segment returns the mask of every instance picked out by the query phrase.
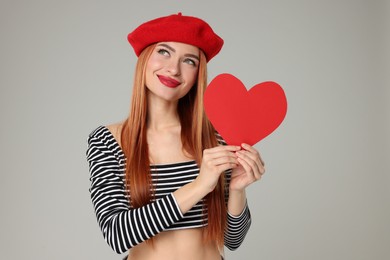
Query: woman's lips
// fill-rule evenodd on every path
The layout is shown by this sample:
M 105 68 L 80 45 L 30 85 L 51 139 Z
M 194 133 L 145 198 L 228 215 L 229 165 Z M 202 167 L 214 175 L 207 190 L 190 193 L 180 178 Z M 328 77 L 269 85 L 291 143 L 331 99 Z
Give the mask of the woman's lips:
M 161 83 L 170 88 L 175 88 L 181 84 L 180 82 L 169 77 L 164 76 L 160 75 L 157 75 Z

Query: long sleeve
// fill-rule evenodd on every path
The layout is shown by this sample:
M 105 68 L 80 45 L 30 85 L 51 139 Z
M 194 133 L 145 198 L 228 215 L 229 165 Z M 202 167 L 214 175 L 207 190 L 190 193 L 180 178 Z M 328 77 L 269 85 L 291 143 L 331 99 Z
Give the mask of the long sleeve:
M 172 225 L 172 224 L 181 220 L 183 216 L 173 194 L 171 193 L 151 203 L 139 208 L 131 209 L 125 191 L 123 178 L 124 174 L 123 163 L 119 160 L 118 155 L 110 143 L 113 141 L 102 134 L 102 130 L 98 128 L 90 135 L 88 139 L 87 160 L 89 164 L 91 186 L 90 187 L 90 192 L 98 223 L 101 229 L 104 238 L 114 251 L 118 253 L 122 253 L 163 231 Z
M 240 215 L 236 216 L 231 215 L 228 211 L 227 216 L 227 225 L 226 229 L 224 233 L 224 245 L 230 250 L 234 250 L 238 249 L 243 242 L 250 228 L 251 224 L 251 216 L 249 208 L 247 202 L 244 208 Z M 231 176 L 232 171 L 230 170 L 225 172 L 226 181 L 225 185 L 226 195 L 225 201 L 227 204 L 229 197 L 229 187 Z M 221 145 L 226 145 L 225 140 L 216 132 L 217 142 Z
M 248 232 L 251 225 L 251 216 L 249 208 L 247 204 L 246 204 L 245 208 L 239 216 L 234 216 L 227 212 L 227 228 L 224 235 L 224 242 L 226 247 L 230 250 L 235 250 L 243 243 L 244 239 Z

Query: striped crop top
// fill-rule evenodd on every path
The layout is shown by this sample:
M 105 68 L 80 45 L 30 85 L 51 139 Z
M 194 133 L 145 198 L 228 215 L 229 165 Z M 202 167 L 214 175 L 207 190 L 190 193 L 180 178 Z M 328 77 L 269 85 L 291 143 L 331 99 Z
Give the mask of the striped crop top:
M 202 227 L 208 224 L 205 220 L 207 212 L 203 210 L 204 200 L 199 201 L 188 213 L 182 214 L 173 194 L 173 192 L 184 185 L 193 181 L 199 175 L 199 167 L 195 161 L 164 164 L 151 164 L 151 174 L 155 197 L 152 202 L 139 208 L 132 208 L 129 201 L 124 182 L 125 162 L 125 156 L 111 132 L 105 126 L 100 126 L 89 135 L 86 155 L 89 165 L 91 186 L 89 190 L 97 219 L 105 240 L 115 252 L 122 253 L 163 231 L 181 229 Z M 227 215 L 227 228 L 225 232 L 225 246 L 233 251 L 240 246 L 248 231 L 251 223 L 250 211 L 247 205 L 239 216 Z M 226 171 L 227 186 L 229 184 L 231 172 Z M 224 141 L 217 135 L 220 143 Z

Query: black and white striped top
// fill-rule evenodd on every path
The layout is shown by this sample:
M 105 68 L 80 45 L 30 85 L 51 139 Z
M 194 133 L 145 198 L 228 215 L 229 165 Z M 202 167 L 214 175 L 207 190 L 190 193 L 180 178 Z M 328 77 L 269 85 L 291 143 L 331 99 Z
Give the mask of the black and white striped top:
M 173 194 L 175 190 L 194 180 L 199 175 L 199 168 L 195 161 L 165 164 L 151 164 L 151 175 L 156 198 L 150 203 L 140 208 L 132 208 L 125 190 L 124 174 L 125 164 L 125 157 L 119 145 L 109 130 L 105 126 L 100 126 L 90 134 L 88 139 L 87 160 L 89 164 L 91 185 L 90 192 L 98 223 L 105 239 L 115 252 L 122 253 L 163 231 L 181 229 L 201 227 L 207 225 L 207 209 L 203 210 L 204 200 L 199 201 L 188 213 L 182 214 Z M 227 215 L 227 229 L 225 233 L 225 246 L 231 250 L 235 250 L 239 247 L 248 231 L 251 223 L 250 211 L 247 205 L 239 216 Z M 226 172 L 227 186 L 230 180 L 230 172 Z

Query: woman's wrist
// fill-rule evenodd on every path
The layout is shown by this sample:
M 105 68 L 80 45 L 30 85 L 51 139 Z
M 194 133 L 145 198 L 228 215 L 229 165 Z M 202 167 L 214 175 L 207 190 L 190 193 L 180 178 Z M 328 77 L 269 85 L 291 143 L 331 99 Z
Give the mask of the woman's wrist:
M 243 210 L 245 207 L 247 198 L 246 195 L 245 189 L 241 190 L 230 190 L 229 193 L 228 207 L 228 211 L 231 215 L 236 216 L 240 215 Z
M 188 211 L 205 196 L 208 194 L 207 190 L 195 180 L 194 181 L 187 184 L 177 190 L 173 193 L 181 211 L 184 214 Z
M 213 191 L 213 188 L 207 187 L 207 185 L 202 184 L 197 177 L 191 184 L 195 190 L 196 189 L 199 193 L 203 194 L 203 196 L 205 196 L 209 193 Z

